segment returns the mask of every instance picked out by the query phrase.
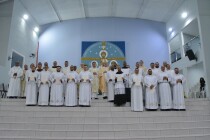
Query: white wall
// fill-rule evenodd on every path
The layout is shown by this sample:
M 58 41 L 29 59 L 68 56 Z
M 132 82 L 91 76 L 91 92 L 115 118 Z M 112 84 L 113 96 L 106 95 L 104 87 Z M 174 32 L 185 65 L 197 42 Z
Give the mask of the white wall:
M 11 25 L 10 27 L 9 38 L 8 47 L 7 51 L 2 52 L 8 56 L 5 57 L 11 56 L 12 52 L 12 50 L 14 50 L 25 56 L 25 63 L 29 64 L 36 61 L 34 57 L 33 59 L 29 57 L 30 53 L 35 53 L 37 45 L 38 39 L 37 35 L 34 36 L 32 31 L 36 24 L 30 16 L 29 15 L 29 20 L 25 22 L 22 19 L 23 14 L 24 14 L 28 13 L 26 9 L 22 6 L 19 0 L 15 0 L 14 3 L 12 15 Z M 0 67 L 1 71 L 0 69 L 1 74 L 0 83 L 5 82 L 3 83 L 8 83 L 9 81 L 8 76 L 8 72 L 10 68 L 11 62 L 11 60 L 9 61 L 6 59 L 5 62 L 6 65 Z
M 0 5 L 0 50 L 1 48 L 0 53 L 0 83 L 6 81 L 7 77 L 3 76 L 3 75 L 7 69 L 6 70 L 7 60 L 7 52 L 9 40 L 9 36 L 11 23 L 13 7 L 13 1 L 7 1 L 9 2 L 5 2 L 1 4 Z
M 2 66 L 6 66 L 7 53 L 4 52 L 7 52 L 9 40 L 10 26 L 11 21 L 11 17 L 0 17 L 0 49 L 1 47 L 0 56 L 0 65 Z
M 194 64 L 191 68 L 190 66 L 187 70 L 188 70 L 187 78 L 188 80 L 188 86 L 191 87 L 195 86 L 196 84 L 200 82 L 200 77 L 204 77 L 204 72 L 203 63 L 201 63 L 203 62 L 199 63 L 195 65 Z
M 0 56 L 0 66 L 4 66 L 6 65 L 6 61 L 7 55 L 5 52 L 7 52 L 8 45 L 9 39 L 10 28 L 12 15 L 13 7 L 13 3 L 15 2 L 11 1 L 6 1 L 8 2 L 4 2 L 0 4 L 0 49 L 1 47 Z
M 210 62 L 209 64 L 210 56 L 209 54 L 210 50 L 210 38 L 209 40 L 210 32 L 210 1 L 208 0 L 197 0 L 198 10 L 198 20 L 200 35 L 201 43 L 201 47 L 204 59 L 204 72 L 207 84 L 206 83 L 207 89 L 208 97 L 210 97 L 210 85 L 209 87 L 210 79 Z
M 168 32 L 167 35 L 169 43 L 171 39 L 172 41 L 175 35 L 181 35 L 181 43 L 180 48 L 182 52 L 182 59 L 172 64 L 172 68 L 178 67 L 179 68 L 183 71 L 183 75 L 186 77 L 186 81 L 187 79 L 184 89 L 185 87 L 185 92 L 188 92 L 190 88 L 198 82 L 198 78 L 205 75 L 204 74 L 203 59 L 203 51 L 201 47 L 198 47 L 197 50 L 196 55 L 198 58 L 198 60 L 196 61 L 194 60 L 190 61 L 185 55 L 183 46 L 185 43 L 185 37 L 182 33 L 183 29 L 192 21 L 197 18 L 198 18 L 198 11 L 197 4 L 197 0 L 186 0 L 180 7 L 177 11 L 169 20 L 166 24 L 166 28 L 172 27 L 173 29 L 173 33 Z M 187 12 L 188 14 L 187 18 L 185 19 L 182 18 L 181 15 L 183 12 Z
M 78 19 L 65 21 L 60 23 L 56 23 L 44 26 L 45 30 L 41 35 L 39 39 L 40 46 L 39 51 L 39 61 L 43 62 L 47 61 L 51 66 L 53 61 L 58 60 L 59 65 L 63 66 L 65 60 L 71 61 L 69 62 L 74 65 L 79 65 L 81 62 L 81 41 L 125 41 L 126 59 L 128 63 L 132 67 L 134 67 L 136 61 L 142 59 L 145 61 L 145 65 L 149 66 L 150 62 L 154 62 L 158 61 L 162 64 L 163 61 L 168 61 L 169 59 L 167 40 L 165 27 L 165 23 L 153 21 L 137 19 L 121 18 L 88 18 L 86 19 Z

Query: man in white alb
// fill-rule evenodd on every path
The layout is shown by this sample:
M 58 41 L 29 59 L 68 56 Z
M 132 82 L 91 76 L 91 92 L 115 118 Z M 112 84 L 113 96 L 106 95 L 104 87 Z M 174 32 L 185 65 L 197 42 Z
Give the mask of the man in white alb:
M 9 74 L 10 80 L 9 87 L 7 95 L 7 97 L 15 98 L 20 97 L 21 91 L 21 76 L 23 75 L 23 71 L 20 67 L 19 65 L 21 64 L 18 62 L 16 62 L 15 65 L 16 66 L 14 66 L 10 69 Z
M 50 105 L 55 106 L 62 106 L 64 102 L 63 91 L 63 85 L 65 78 L 64 74 L 61 71 L 61 66 L 57 66 L 57 71 L 52 73 L 51 76 L 51 83 L 52 81 L 50 96 Z
M 51 67 L 50 72 L 52 72 L 52 73 L 57 71 L 57 61 L 54 61 L 53 64 L 52 69 Z
M 67 61 L 64 62 L 64 68 L 63 66 L 62 71 L 64 74 L 65 75 L 70 71 L 69 62 Z
M 36 105 L 37 103 L 37 86 L 39 75 L 39 74 L 36 70 L 35 66 L 32 66 L 31 70 L 29 70 L 26 74 L 26 79 L 25 77 L 26 83 L 25 91 L 26 99 L 26 105 Z
M 184 93 L 183 85 L 185 81 L 185 77 L 181 74 L 180 75 L 179 70 L 180 69 L 176 68 L 174 69 L 175 73 L 172 79 L 173 89 L 173 109 L 178 110 L 184 111 L 185 110 L 185 106 Z
M 70 70 L 67 74 L 66 72 L 66 79 L 67 85 L 66 83 L 65 98 L 65 106 L 77 106 L 78 102 L 77 89 L 77 83 L 79 80 L 78 74 L 75 70 L 74 72 L 74 66 L 72 65 L 70 66 Z
M 171 79 L 170 79 L 169 75 L 165 70 L 165 66 L 161 66 L 161 72 L 159 72 L 158 79 L 159 87 L 160 103 L 160 108 L 162 111 L 167 110 L 168 110 L 172 109 L 172 105 L 171 90 L 169 83 Z
M 114 101 L 114 97 L 115 85 L 115 76 L 116 72 L 114 70 L 114 66 L 111 66 L 109 71 L 107 73 L 107 77 L 106 78 L 107 82 L 108 94 L 108 100 L 109 102 L 113 102 Z
M 91 72 L 88 71 L 88 66 L 86 65 L 84 65 L 84 71 L 81 71 L 79 75 L 80 82 L 79 91 L 79 105 L 81 106 L 85 106 L 90 107 L 91 103 L 91 93 L 92 93 L 91 89 L 91 85 L 92 77 L 93 77 L 91 73 Z
M 144 78 L 144 84 L 146 87 L 146 91 L 145 95 L 146 103 L 145 108 L 148 110 L 156 110 L 158 109 L 158 105 L 157 94 L 156 89 L 155 89 L 157 85 L 157 77 L 152 74 L 152 70 L 150 69 L 149 68 L 148 73 Z
M 43 106 L 45 106 L 49 104 L 49 89 L 51 85 L 50 78 L 51 73 L 48 69 L 48 66 L 45 66 L 43 71 L 40 72 L 39 82 L 38 87 L 39 85 L 39 92 L 38 105 Z
M 140 73 L 139 75 L 139 70 L 140 69 L 136 68 L 134 74 L 131 75 L 130 80 L 130 84 L 132 85 L 131 88 L 131 110 L 134 111 L 143 111 L 143 96 L 142 91 L 143 77 Z

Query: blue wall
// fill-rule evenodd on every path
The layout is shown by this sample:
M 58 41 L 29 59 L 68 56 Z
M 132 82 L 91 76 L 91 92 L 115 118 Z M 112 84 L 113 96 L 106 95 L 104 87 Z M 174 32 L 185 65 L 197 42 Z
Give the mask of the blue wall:
M 47 61 L 51 67 L 53 61 L 56 60 L 58 61 L 59 65 L 63 66 L 64 61 L 66 60 L 70 61 L 70 64 L 77 65 L 81 64 L 81 45 L 82 41 L 125 41 L 126 59 L 129 64 L 134 67 L 136 61 L 142 59 L 145 61 L 145 65 L 148 66 L 151 61 L 157 61 L 161 63 L 166 60 L 167 62 L 169 59 L 169 52 L 167 43 L 166 32 L 166 27 L 165 23 L 152 21 L 148 20 L 135 19 L 123 18 L 89 18 L 85 19 L 79 19 L 64 21 L 60 23 L 56 23 L 42 26 L 42 32 L 40 35 L 39 42 L 40 46 L 39 51 L 39 61 L 43 62 Z

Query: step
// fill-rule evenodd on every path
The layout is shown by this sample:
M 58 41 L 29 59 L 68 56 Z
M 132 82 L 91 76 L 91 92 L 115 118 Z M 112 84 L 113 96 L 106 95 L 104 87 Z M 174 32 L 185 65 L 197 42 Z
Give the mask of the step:
M 125 121 L 125 119 L 118 119 L 120 120 L 114 119 L 116 120 L 110 119 L 99 120 L 85 119 L 71 119 L 68 121 L 60 121 L 58 120 L 54 122 L 50 121 L 41 121 L 21 122 L 1 122 L 0 125 L 1 125 L 0 128 L 5 128 L 9 129 L 16 128 L 24 128 L 22 129 L 29 128 L 33 129 L 32 128 L 36 129 L 41 128 L 49 129 L 60 128 L 65 128 L 69 127 L 72 128 L 72 126 L 77 126 L 76 128 L 78 127 L 87 125 L 92 126 L 98 126 L 100 125 L 109 127 L 113 125 L 124 126 L 135 129 L 140 129 L 140 128 L 144 129 L 148 128 L 149 129 L 154 128 L 152 129 L 169 128 L 175 128 L 180 129 L 178 128 L 205 127 L 210 127 L 210 120 L 192 121 L 187 121 L 161 122 L 138 122 L 135 120 L 129 120 Z
M 89 140 L 209 140 L 210 136 L 210 135 L 201 135 L 181 136 L 176 136 L 154 137 L 150 136 L 144 137 L 129 137 L 129 139 L 115 136 L 117 137 L 107 137 L 108 134 L 104 133 L 106 134 L 101 135 L 106 137 L 100 137 L 96 138 L 92 137 L 81 137 L 83 136 L 76 137 L 72 137 L 72 136 L 67 138 L 63 137 L 60 137 L 59 140 L 82 140 L 80 139 Z M 44 137 L 13 137 L 1 137 L 0 135 L 0 140 L 58 140 L 58 138 Z
M 15 111 L 30 112 L 28 111 L 39 112 L 41 111 L 45 112 L 49 112 L 56 111 L 61 112 L 78 111 L 76 112 L 83 111 L 88 111 L 107 112 L 105 111 L 116 112 L 116 111 L 120 112 L 124 111 L 125 112 L 131 112 L 131 107 L 94 107 L 96 106 L 90 107 L 48 107 L 30 106 L 19 106 L 21 107 L 14 106 L 10 106 L 6 105 L 6 106 L 1 105 L 0 107 L 0 111 Z M 194 106 L 186 107 L 186 111 L 191 112 L 197 111 L 202 112 L 210 112 L 210 105 L 205 107 L 203 106 Z M 170 111 L 165 111 L 168 112 L 172 112 Z M 160 111 L 160 110 L 161 109 L 157 110 Z M 144 112 L 146 111 L 145 109 Z M 161 112 L 163 112 L 162 110 Z
M 105 117 L 136 117 L 163 117 L 164 119 L 168 117 L 184 117 L 189 116 L 187 117 L 196 116 L 206 116 L 210 115 L 210 112 L 208 111 L 175 111 L 163 112 L 159 111 L 151 112 L 146 111 L 144 112 L 139 112 L 121 111 L 114 111 L 116 112 L 106 111 L 101 112 L 93 111 L 51 111 L 0 111 L 0 117 L 46 117 L 52 117 L 56 118 L 61 117 L 99 117 L 97 118 Z
M 164 139 L 173 138 L 177 139 L 190 137 L 194 137 L 198 138 L 196 140 L 203 137 L 204 138 L 209 138 L 209 129 L 207 128 L 204 128 L 200 129 L 193 129 L 187 130 L 189 129 L 171 130 L 154 130 L 144 131 L 146 130 L 140 131 L 142 130 L 134 131 L 105 131 L 107 132 L 101 131 L 82 131 L 84 132 L 77 131 L 79 132 L 71 131 L 42 131 L 22 130 L 5 130 L 0 131 L 0 138 L 21 138 L 42 139 L 70 139 L 74 138 L 89 139 L 137 139 L 143 139 L 166 138 Z
M 197 134 L 201 134 L 205 135 L 210 133 L 210 128 L 187 128 L 173 129 L 175 128 L 169 129 L 158 129 L 160 130 L 154 129 L 141 129 L 137 130 L 131 129 L 133 130 L 125 129 L 119 129 L 119 127 L 114 126 L 112 129 L 108 130 L 99 130 L 99 127 L 90 126 L 86 125 L 88 126 L 84 126 L 84 129 L 75 131 L 76 130 L 65 130 L 67 129 L 61 130 L 51 130 L 39 129 L 34 130 L 28 129 L 0 129 L 0 136 L 32 136 L 32 137 L 36 136 L 40 136 L 40 134 L 45 134 L 41 136 L 48 137 L 66 137 L 70 136 L 69 133 L 71 134 L 74 133 L 90 133 L 103 133 L 103 132 L 116 134 L 117 133 L 127 133 L 127 136 L 172 136 L 177 135 L 181 136 Z M 95 137 L 98 137 L 96 134 Z
M 31 117 L 23 116 L 0 116 L 0 122 L 21 122 L 40 121 L 59 121 L 59 120 L 68 122 L 71 118 L 72 119 L 78 118 L 76 119 L 85 118 L 91 118 L 99 120 L 104 120 L 112 118 L 112 119 L 119 118 L 134 119 L 138 119 L 140 123 L 141 122 L 162 122 L 185 121 L 195 121 L 206 120 L 210 120 L 210 115 L 201 115 L 199 114 L 191 116 L 187 116 L 181 115 L 183 116 L 177 116 L 172 114 L 168 114 L 168 116 L 157 116 L 156 114 L 155 118 L 153 115 L 142 116 L 136 115 L 131 115 L 127 113 L 123 115 L 119 116 L 113 114 L 115 113 L 104 114 L 96 113 L 89 114 L 91 113 L 86 113 L 83 115 L 79 114 L 75 115 L 73 115 L 70 117 L 68 116 L 66 117 L 63 115 L 59 117 L 55 117 L 51 116 L 50 117 L 42 116 Z

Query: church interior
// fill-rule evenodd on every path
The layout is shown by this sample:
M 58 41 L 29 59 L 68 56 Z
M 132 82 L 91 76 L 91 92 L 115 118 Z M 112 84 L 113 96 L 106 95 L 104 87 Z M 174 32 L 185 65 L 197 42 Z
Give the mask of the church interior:
M 78 140 L 82 139 L 89 140 L 210 140 L 210 64 L 209 46 L 210 40 L 210 0 L 0 0 L 0 133 L 0 140 Z M 164 104 L 171 104 L 170 108 L 163 108 Z M 170 96 L 162 95 L 168 89 Z M 159 72 L 153 71 L 153 67 L 158 68 Z M 45 97 L 39 97 L 44 90 Z M 43 74 L 38 71 L 40 64 Z M 162 73 L 168 70 L 167 77 Z M 176 108 L 176 101 L 181 107 Z M 174 74 L 168 74 L 171 69 Z M 17 66 L 21 71 L 15 70 Z M 140 110 L 135 110 L 136 105 Z M 46 87 L 40 88 L 47 84 L 47 91 Z M 137 76 L 141 72 L 141 77 Z M 33 86 L 31 81 L 35 81 Z M 122 99 L 122 94 L 126 95 Z M 46 105 L 43 100 L 47 100 Z M 112 95 L 108 93 L 112 91 Z M 153 92 L 158 95 L 151 94 Z M 167 103 L 162 100 L 167 100 Z

